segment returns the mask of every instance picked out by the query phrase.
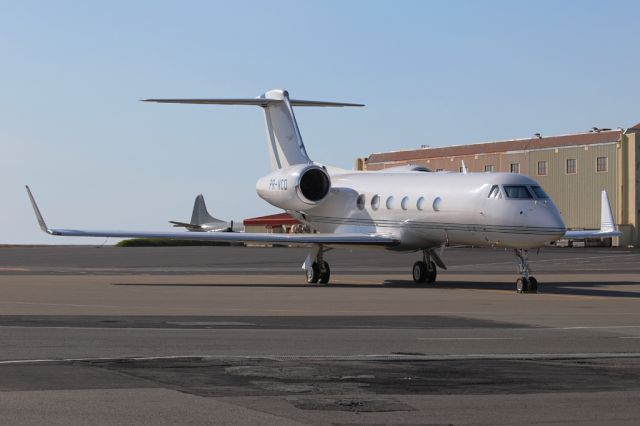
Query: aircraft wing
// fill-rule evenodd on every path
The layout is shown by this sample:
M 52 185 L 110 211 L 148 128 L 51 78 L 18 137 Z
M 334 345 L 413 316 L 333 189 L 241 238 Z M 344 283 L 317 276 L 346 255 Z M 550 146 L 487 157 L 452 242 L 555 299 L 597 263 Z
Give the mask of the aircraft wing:
M 563 238 L 566 239 L 580 239 L 606 237 L 618 237 L 624 235 L 617 228 L 614 219 L 607 193 L 604 189 L 601 194 L 601 218 L 600 229 L 596 230 L 567 230 Z
M 361 245 L 386 246 L 392 246 L 398 244 L 397 239 L 384 235 L 360 233 L 338 234 L 278 234 L 231 232 L 157 232 L 132 231 L 98 230 L 52 229 L 47 226 L 42 215 L 28 186 L 27 191 L 33 208 L 40 227 L 43 231 L 51 235 L 62 236 L 85 237 L 141 238 L 154 238 L 184 240 L 228 242 L 260 242 L 269 243 L 292 244 Z

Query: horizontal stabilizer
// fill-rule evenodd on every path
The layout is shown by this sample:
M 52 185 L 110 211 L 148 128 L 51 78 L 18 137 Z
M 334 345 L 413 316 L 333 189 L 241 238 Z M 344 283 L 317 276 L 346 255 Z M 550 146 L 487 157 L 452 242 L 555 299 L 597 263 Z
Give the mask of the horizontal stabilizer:
M 200 225 L 182 222 L 174 221 L 168 221 L 175 227 L 183 227 L 190 230 L 195 231 L 202 231 L 203 227 Z
M 230 99 L 219 98 L 215 99 L 142 99 L 143 102 L 169 103 L 186 104 L 204 104 L 233 105 L 251 105 L 265 107 L 283 102 L 281 99 L 263 98 L 240 98 Z M 291 99 L 288 103 L 292 106 L 327 107 L 361 107 L 365 106 L 364 104 L 322 101 L 300 100 L 295 100 Z

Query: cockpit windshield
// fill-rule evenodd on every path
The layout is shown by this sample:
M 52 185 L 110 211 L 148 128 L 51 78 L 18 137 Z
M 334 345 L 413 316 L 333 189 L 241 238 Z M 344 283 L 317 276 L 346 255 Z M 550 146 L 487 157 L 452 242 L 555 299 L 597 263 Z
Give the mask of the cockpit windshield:
M 504 185 L 503 188 L 506 194 L 507 198 L 516 199 L 532 199 L 533 197 L 525 185 Z
M 534 192 L 537 198 L 542 199 L 548 199 L 549 197 L 543 189 L 542 187 L 538 186 L 531 186 L 532 191 Z
M 500 193 L 499 186 L 497 185 L 493 185 L 488 196 L 488 198 L 502 198 Z

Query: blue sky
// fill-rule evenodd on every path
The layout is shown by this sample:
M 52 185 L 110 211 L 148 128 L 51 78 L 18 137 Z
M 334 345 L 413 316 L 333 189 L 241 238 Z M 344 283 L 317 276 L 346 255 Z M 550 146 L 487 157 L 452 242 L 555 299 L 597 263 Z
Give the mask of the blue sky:
M 296 114 L 307 149 L 313 160 L 352 169 L 355 158 L 372 152 L 416 147 L 422 144 L 438 146 L 525 137 L 537 132 L 548 135 L 585 131 L 592 127 L 629 127 L 640 121 L 637 90 L 639 65 L 637 19 L 640 2 L 537 1 L 533 2 L 464 1 L 184 2 L 154 1 L 64 2 L 0 1 L 0 198 L 0 243 L 103 243 L 97 239 L 64 239 L 47 236 L 38 229 L 22 185 L 30 184 L 50 226 L 111 229 L 167 230 L 169 219 L 188 220 L 195 195 L 203 192 L 211 212 L 218 217 L 238 219 L 277 212 L 255 195 L 255 181 L 270 170 L 260 108 L 145 104 L 136 100 L 147 97 L 253 97 L 273 88 L 285 88 L 296 98 L 367 103 L 363 109 L 298 109 Z

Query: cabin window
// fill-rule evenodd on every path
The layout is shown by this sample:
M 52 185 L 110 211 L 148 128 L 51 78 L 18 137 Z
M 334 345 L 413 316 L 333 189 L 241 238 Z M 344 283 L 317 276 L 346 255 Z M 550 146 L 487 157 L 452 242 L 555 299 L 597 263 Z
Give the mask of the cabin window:
M 405 196 L 401 201 L 401 207 L 403 210 L 407 210 L 408 209 L 409 201 L 409 197 Z
M 531 190 L 533 191 L 537 198 L 542 199 L 546 199 L 550 198 L 543 189 L 542 187 L 538 186 L 531 186 Z
M 507 198 L 518 199 L 529 199 L 533 198 L 526 186 L 522 185 L 504 185 L 503 188 L 506 194 Z
M 499 187 L 498 185 L 493 185 L 488 196 L 488 198 L 501 198 L 500 194 Z
M 389 196 L 386 201 L 386 208 L 388 209 L 392 209 L 393 207 L 394 198 L 393 196 Z
M 513 173 L 520 173 L 520 164 L 518 163 L 511 163 L 510 166 L 510 172 Z
M 359 210 L 363 210 L 365 206 L 366 200 L 366 198 L 364 194 L 360 194 L 357 199 L 357 207 Z
M 434 211 L 440 211 L 442 207 L 442 200 L 440 197 L 436 197 L 433 202 L 432 207 Z
M 576 174 L 577 172 L 577 160 L 575 159 L 567 159 L 566 162 L 566 173 L 569 174 Z
M 423 210 L 425 206 L 426 202 L 426 201 L 424 197 L 419 197 L 417 201 L 416 206 L 418 210 Z
M 607 157 L 597 157 L 597 166 L 596 171 L 599 172 L 607 172 L 608 170 L 608 164 Z
M 380 205 L 380 196 L 376 194 L 372 199 L 371 202 L 371 206 L 373 210 L 378 210 L 378 209 Z
M 540 176 L 546 176 L 547 174 L 547 161 L 538 161 L 537 166 L 537 175 Z
M 442 168 L 438 168 L 434 171 L 438 172 L 442 172 L 444 170 Z
M 487 172 L 493 172 L 493 165 L 489 164 L 484 166 L 484 171 Z

